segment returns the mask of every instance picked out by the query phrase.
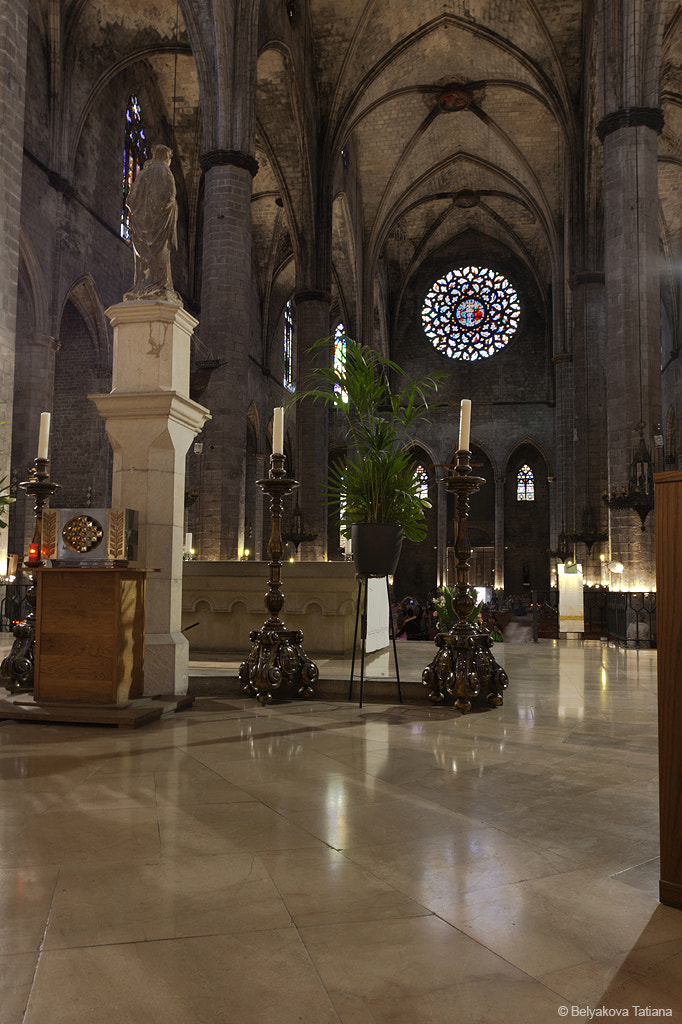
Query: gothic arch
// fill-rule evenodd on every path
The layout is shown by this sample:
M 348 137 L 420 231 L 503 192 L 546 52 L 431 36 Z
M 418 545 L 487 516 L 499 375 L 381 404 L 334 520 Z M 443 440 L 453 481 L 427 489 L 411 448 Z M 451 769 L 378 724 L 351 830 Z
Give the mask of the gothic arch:
M 70 179 L 74 177 L 76 160 L 86 124 L 96 102 L 104 89 L 123 71 L 139 63 L 143 64 L 157 56 L 163 56 L 167 54 L 177 54 L 191 58 L 192 54 L 188 46 L 179 44 L 175 45 L 146 48 L 127 54 L 106 70 L 93 85 L 81 110 L 76 123 L 70 143 L 66 144 L 67 150 L 65 169 L 66 176 Z
M 375 275 L 373 283 L 373 296 L 371 333 L 368 343 L 378 350 L 383 356 L 388 357 L 392 354 L 389 352 L 388 319 L 385 290 L 379 275 Z
M 63 305 L 59 325 L 59 348 L 54 361 L 54 381 L 52 411 L 52 436 L 59 439 L 51 452 L 52 472 L 60 487 L 53 499 L 53 505 L 58 508 L 101 507 L 109 505 L 111 492 L 112 452 L 106 436 L 105 425 L 89 395 L 109 391 L 111 386 L 111 360 L 102 308 L 91 278 L 86 274 L 72 288 Z
M 33 317 L 33 331 L 46 336 L 50 335 L 50 318 L 46 284 L 42 266 L 25 231 L 21 228 L 20 234 L 19 273 L 32 309 Z
M 490 464 L 493 477 L 488 483 L 493 484 L 494 480 L 497 476 L 497 462 L 495 456 L 489 446 L 478 441 L 472 433 L 470 444 L 472 452 L 479 451 L 483 454 Z M 449 456 L 449 463 L 454 464 L 458 447 L 456 441 Z M 455 427 L 454 422 L 451 426 Z
M 91 274 L 87 273 L 74 284 L 64 301 L 60 317 L 60 325 L 67 303 L 71 302 L 77 310 L 87 327 L 94 353 L 93 365 L 101 371 L 107 371 L 111 369 L 112 348 L 109 342 L 107 323 L 102 304 L 100 300 L 94 280 Z
M 357 271 L 357 259 L 354 241 L 353 223 L 346 192 L 341 190 L 334 198 L 332 208 L 332 271 L 335 283 L 339 306 L 343 313 L 344 325 L 349 336 L 356 337 L 360 318 L 359 283 Z
M 260 423 L 260 419 L 256 403 L 252 400 L 247 411 L 247 430 L 252 433 L 254 448 L 254 453 L 258 454 L 262 452 L 262 447 Z
M 550 506 L 549 463 L 541 445 L 531 438 L 526 438 L 512 445 L 505 462 L 504 503 L 504 584 L 507 593 L 530 595 L 531 591 L 547 591 L 550 586 Z M 534 501 L 519 501 L 517 493 L 517 470 L 527 463 L 534 474 Z
M 429 445 L 418 439 L 409 447 L 415 471 L 420 464 L 427 471 L 429 492 L 428 496 L 431 506 L 425 513 L 427 532 L 424 541 L 417 544 L 404 540 L 399 564 L 394 577 L 394 597 L 399 600 L 408 595 L 413 596 L 424 605 L 430 593 L 437 586 L 439 557 L 438 545 L 439 533 L 438 524 L 439 514 L 438 483 L 439 473 L 435 466 L 434 454 Z
M 294 62 L 288 47 L 280 41 L 271 41 L 259 52 L 257 66 L 257 91 L 256 124 L 259 144 L 267 157 L 254 180 L 254 192 L 263 191 L 263 182 L 268 181 L 268 188 L 276 190 L 285 213 L 292 247 L 296 260 L 297 281 L 308 282 L 311 278 L 311 267 L 317 256 L 310 241 L 315 235 L 314 197 L 306 128 L 299 85 L 294 69 Z
M 506 476 L 510 464 L 514 457 L 516 452 L 523 446 L 527 445 L 535 448 L 543 460 L 547 470 L 547 475 L 552 475 L 553 471 L 550 457 L 545 447 L 536 439 L 528 435 L 526 435 L 515 442 L 508 450 L 502 462 L 504 469 L 504 475 Z
M 262 329 L 265 347 L 264 361 L 277 379 L 281 379 L 283 318 L 287 302 L 294 297 L 296 268 L 293 255 L 288 255 L 278 267 L 273 269 L 273 273 L 266 285 L 263 306 L 263 324 Z

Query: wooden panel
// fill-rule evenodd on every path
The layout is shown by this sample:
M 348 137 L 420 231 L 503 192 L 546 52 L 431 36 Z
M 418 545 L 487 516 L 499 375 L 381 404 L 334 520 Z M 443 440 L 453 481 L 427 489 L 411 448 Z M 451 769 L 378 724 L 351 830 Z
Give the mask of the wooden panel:
M 121 701 L 142 696 L 144 680 L 144 640 L 145 580 L 143 576 L 138 575 L 132 578 L 121 580 L 119 605 L 120 609 L 118 657 L 118 680 L 117 701 Z
M 44 702 L 75 702 L 111 705 L 142 696 L 144 685 L 144 573 L 136 570 L 108 569 L 44 569 L 39 572 L 36 641 L 35 699 Z
M 655 482 L 658 656 L 659 778 L 661 863 L 660 868 L 660 900 L 666 904 L 682 909 L 682 748 L 682 600 L 682 472 L 656 474 Z

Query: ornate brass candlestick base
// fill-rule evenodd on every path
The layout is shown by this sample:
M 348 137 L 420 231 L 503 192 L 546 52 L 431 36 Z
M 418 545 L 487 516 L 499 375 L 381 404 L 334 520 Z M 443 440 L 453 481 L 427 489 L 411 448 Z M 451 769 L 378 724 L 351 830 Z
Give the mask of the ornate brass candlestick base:
M 312 698 L 319 673 L 317 666 L 303 651 L 303 631 L 287 629 L 279 614 L 284 604 L 284 596 L 281 591 L 281 558 L 283 549 L 281 531 L 282 498 L 298 486 L 298 482 L 286 475 L 285 456 L 272 454 L 269 476 L 256 482 L 270 498 L 272 526 L 268 548 L 270 576 L 264 603 L 270 615 L 261 628 L 250 632 L 251 650 L 247 660 L 242 663 L 239 670 L 239 678 L 244 694 L 256 697 L 261 704 L 272 702 L 272 690 L 277 690 L 284 681 L 296 687 L 299 698 Z
M 33 690 L 34 676 L 35 632 L 37 591 L 35 575 L 29 575 L 31 583 L 26 594 L 26 599 L 31 609 L 26 619 L 14 627 L 13 632 L 15 639 L 10 652 L 0 665 L 0 675 L 7 680 L 4 688 L 11 693 L 29 692 Z M 43 565 L 42 556 L 42 516 L 45 503 L 59 485 L 49 480 L 48 459 L 36 458 L 29 472 L 29 479 L 18 485 L 34 498 L 34 511 L 36 522 L 33 539 L 29 547 L 29 555 L 23 567 L 29 571 Z
M 502 692 L 508 685 L 508 675 L 496 661 L 491 651 L 493 641 L 490 632 L 467 621 L 476 606 L 469 592 L 469 564 L 471 553 L 466 531 L 470 495 L 486 482 L 483 478 L 471 476 L 471 455 L 469 451 L 459 450 L 457 454 L 455 472 L 445 480 L 446 488 L 456 494 L 456 593 L 453 603 L 458 620 L 448 633 L 439 633 L 436 638 L 438 653 L 422 673 L 423 685 L 432 687 L 428 698 L 434 703 L 441 703 L 448 697 L 454 699 L 454 706 L 464 713 L 470 711 L 473 701 L 484 701 L 493 707 L 503 704 Z

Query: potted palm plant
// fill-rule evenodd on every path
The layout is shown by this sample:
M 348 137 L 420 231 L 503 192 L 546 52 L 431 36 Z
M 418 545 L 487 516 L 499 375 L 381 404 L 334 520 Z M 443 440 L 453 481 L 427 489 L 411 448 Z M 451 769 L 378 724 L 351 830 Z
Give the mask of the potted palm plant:
M 330 463 L 327 487 L 329 507 L 338 514 L 342 535 L 352 538 L 353 555 L 357 571 L 362 575 L 392 575 L 397 566 L 403 537 L 413 541 L 422 541 L 426 534 L 425 510 L 431 506 L 420 494 L 421 484 L 416 478 L 411 446 L 413 424 L 434 408 L 430 403 L 444 374 L 434 375 L 407 382 L 405 373 L 399 365 L 368 347 L 346 338 L 345 357 L 331 366 L 316 368 L 304 383 L 304 390 L 295 396 L 294 401 L 310 399 L 323 402 L 337 411 L 343 423 L 347 446 L 346 459 Z M 329 339 L 322 339 L 315 347 L 330 345 Z M 391 379 L 405 386 L 392 386 Z

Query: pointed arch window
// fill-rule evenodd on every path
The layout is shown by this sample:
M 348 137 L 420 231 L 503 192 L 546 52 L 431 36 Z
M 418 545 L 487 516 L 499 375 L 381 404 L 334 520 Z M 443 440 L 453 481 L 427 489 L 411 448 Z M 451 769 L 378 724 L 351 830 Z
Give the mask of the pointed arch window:
M 290 298 L 286 304 L 284 312 L 283 341 L 283 385 L 292 391 L 295 391 L 293 360 L 294 318 L 294 310 L 292 301 Z
M 120 234 L 122 238 L 129 240 L 130 236 L 129 227 L 129 215 L 126 203 L 132 187 L 134 180 L 148 158 L 148 148 L 140 104 L 136 95 L 131 95 L 128 102 L 126 114 L 122 188 L 122 200 Z
M 534 475 L 532 470 L 528 464 L 524 464 L 519 470 L 517 474 L 517 501 L 534 501 L 535 497 L 534 490 Z
M 346 355 L 346 335 L 344 323 L 339 323 L 336 327 L 334 337 L 334 370 L 337 377 L 343 377 L 345 373 Z M 347 393 L 337 382 L 334 386 L 335 395 L 340 395 L 342 402 L 348 402 L 348 397 Z
M 429 493 L 428 488 L 429 481 L 428 474 L 424 467 L 420 463 L 415 470 L 415 480 L 417 484 L 419 498 L 423 500 L 428 500 Z

